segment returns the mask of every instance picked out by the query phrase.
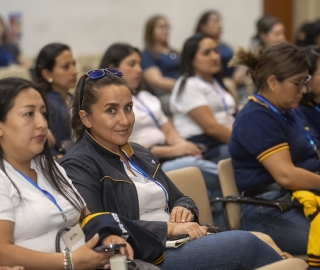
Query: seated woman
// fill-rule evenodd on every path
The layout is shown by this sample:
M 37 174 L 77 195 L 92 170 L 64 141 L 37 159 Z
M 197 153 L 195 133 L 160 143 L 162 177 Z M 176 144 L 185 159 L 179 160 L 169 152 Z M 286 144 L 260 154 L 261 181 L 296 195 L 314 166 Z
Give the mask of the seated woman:
M 217 163 L 221 159 L 229 157 L 228 147 L 227 144 L 230 138 L 232 125 L 234 121 L 234 115 L 236 112 L 236 103 L 233 97 L 223 86 L 221 81 L 218 77 L 221 69 L 220 57 L 216 50 L 217 44 L 212 37 L 202 34 L 196 34 L 188 39 L 184 45 L 181 57 L 180 73 L 181 75 L 176 83 L 170 98 L 170 102 L 174 125 L 179 134 L 186 139 L 196 143 L 206 144 L 207 150 L 205 157 Z
M 169 105 L 169 98 L 175 82 L 178 76 L 179 62 L 179 56 L 177 52 L 169 46 L 169 41 L 170 26 L 167 18 L 161 15 L 155 15 L 148 19 L 145 27 L 144 38 L 145 48 L 142 53 L 142 61 L 143 77 L 151 92 L 159 98 L 161 102 L 163 111 L 167 114 L 170 114 Z
M 73 143 L 71 133 L 71 122 L 70 111 L 72 96 L 68 91 L 76 86 L 77 76 L 76 64 L 70 49 L 67 45 L 59 43 L 51 43 L 42 48 L 36 60 L 35 73 L 36 82 L 40 84 L 47 92 L 49 111 L 49 127 L 50 131 L 49 136 L 49 143 L 52 155 L 60 157 L 66 153 Z
M 1 16 L 0 18 L 0 67 L 7 67 L 11 65 L 23 65 L 27 67 L 31 67 L 31 61 L 24 58 L 20 52 L 20 51 L 17 45 L 7 40 L 7 31 L 5 23 L 3 18 Z
M 320 78 L 320 46 L 309 46 L 304 48 L 304 50 L 310 63 L 309 74 L 312 76 L 309 83 L 307 87 L 307 93 L 304 94 L 299 107 L 300 116 L 305 120 L 307 125 L 311 127 L 320 139 Z
M 90 214 L 83 200 L 71 183 L 62 167 L 55 163 L 50 153 L 47 141 L 47 121 L 45 97 L 45 93 L 35 85 L 23 79 L 12 77 L 0 80 L 0 223 L 0 265 L 14 266 L 21 265 L 27 269 L 94 269 L 107 264 L 113 252 L 96 252 L 92 249 L 98 244 L 124 243 L 127 245 L 120 252 L 132 259 L 133 253 L 131 246 L 135 247 L 135 252 L 141 254 L 142 244 L 146 250 L 153 249 L 153 255 L 148 258 L 155 259 L 162 254 L 162 244 L 155 235 L 151 235 L 148 231 L 134 223 L 115 214 L 102 214 L 98 217 L 89 215 L 82 221 L 87 242 L 71 252 L 65 250 L 61 253 L 57 251 L 56 237 L 60 229 L 77 225 L 81 216 Z M 121 236 L 127 236 L 128 243 Z M 139 236 L 133 236 L 133 231 Z M 97 230 L 99 225 L 102 230 Z
M 259 19 L 256 24 L 256 35 L 253 37 L 252 42 L 252 46 L 251 50 L 255 52 L 256 52 L 261 48 L 264 50 L 268 48 L 273 45 L 286 41 L 285 30 L 285 28 L 282 22 L 278 19 L 272 16 L 266 15 L 265 15 L 260 18 Z
M 100 64 L 100 68 L 106 67 L 108 68 L 113 67 L 118 68 L 124 73 L 123 77 L 127 82 L 129 87 L 133 93 L 133 109 L 135 116 L 135 123 L 129 141 L 135 142 L 149 149 L 161 162 L 161 167 L 164 172 L 185 167 L 192 166 L 198 167 L 202 172 L 208 191 L 209 199 L 222 196 L 219 181 L 217 174 L 217 166 L 213 162 L 201 159 L 201 152 L 197 146 L 191 142 L 188 142 L 177 133 L 161 109 L 161 105 L 158 99 L 147 91 L 140 90 L 141 80 L 141 59 L 139 50 L 127 44 L 117 43 L 110 46 L 105 53 Z M 214 216 L 215 224 L 223 229 L 226 229 L 223 214 L 222 208 L 218 205 L 214 208 Z
M 222 68 L 221 69 L 223 78 L 232 78 L 233 73 L 235 68 L 227 66 L 229 62 L 233 56 L 233 51 L 231 47 L 227 44 L 221 41 L 222 27 L 222 22 L 221 14 L 216 10 L 210 10 L 203 13 L 199 19 L 196 28 L 195 33 L 201 33 L 206 34 L 210 36 L 214 39 L 217 44 L 217 51 L 220 55 L 221 63 Z
M 272 200 L 282 199 L 290 203 L 291 199 L 291 192 L 300 189 L 320 188 L 320 177 L 316 172 L 320 172 L 319 151 L 311 144 L 318 142 L 307 133 L 293 108 L 297 108 L 307 88 L 309 63 L 305 53 L 302 49 L 288 43 L 280 43 L 269 48 L 262 55 L 258 56 L 242 49 L 237 52 L 231 64 L 235 66 L 242 65 L 247 66 L 258 91 L 238 114 L 234 124 L 229 147 L 238 188 L 245 196 L 261 198 Z M 280 248 L 292 254 L 306 254 L 310 222 L 304 215 L 301 209 L 293 208 L 286 212 L 280 212 L 277 208 L 245 205 L 242 208 L 242 220 L 244 229 L 263 232 L 270 235 Z
M 135 143 L 128 143 L 135 119 L 132 109 L 133 105 L 131 93 L 125 81 L 121 78 L 122 72 L 117 69 L 102 69 L 89 72 L 80 78 L 75 93 L 72 121 L 72 125 L 79 140 L 75 146 L 61 159 L 61 164 L 86 202 L 90 211 L 94 213 L 102 211 L 113 211 L 136 222 L 157 235 L 162 240 L 165 259 L 159 266 L 163 269 L 252 269 L 279 259 L 278 254 L 263 242 L 248 232 L 240 231 L 225 232 L 206 236 L 206 227 L 198 225 L 198 210 L 194 202 L 180 192 L 161 169 L 157 158 L 145 148 Z M 176 249 L 165 249 L 165 245 L 168 235 L 174 235 L 189 234 L 192 241 Z M 242 250 L 239 246 L 247 247 Z

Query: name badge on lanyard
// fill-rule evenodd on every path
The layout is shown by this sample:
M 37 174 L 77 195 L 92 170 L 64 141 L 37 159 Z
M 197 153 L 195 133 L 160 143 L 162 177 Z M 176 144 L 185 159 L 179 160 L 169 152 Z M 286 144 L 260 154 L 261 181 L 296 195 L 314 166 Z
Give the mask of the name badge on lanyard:
M 62 236 L 62 238 L 66 246 L 71 252 L 75 250 L 79 247 L 85 244 L 85 236 L 78 222 L 74 227 L 73 227 L 66 233 Z

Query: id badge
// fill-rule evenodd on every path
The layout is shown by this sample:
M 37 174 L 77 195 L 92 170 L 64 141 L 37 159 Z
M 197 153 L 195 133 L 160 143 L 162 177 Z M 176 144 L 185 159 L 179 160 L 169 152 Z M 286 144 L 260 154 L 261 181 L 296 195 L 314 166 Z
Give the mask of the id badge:
M 78 223 L 73 227 L 66 233 L 62 236 L 62 238 L 67 248 L 72 252 L 76 249 L 84 244 L 85 244 L 85 236 L 81 228 L 79 223 Z

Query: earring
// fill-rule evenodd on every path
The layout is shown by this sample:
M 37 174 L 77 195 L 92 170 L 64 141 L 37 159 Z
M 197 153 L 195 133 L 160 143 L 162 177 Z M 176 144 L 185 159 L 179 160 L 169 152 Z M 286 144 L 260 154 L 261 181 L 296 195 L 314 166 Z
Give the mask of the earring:
M 48 80 L 49 83 L 52 83 L 53 81 L 52 77 L 51 79 L 50 77 Z

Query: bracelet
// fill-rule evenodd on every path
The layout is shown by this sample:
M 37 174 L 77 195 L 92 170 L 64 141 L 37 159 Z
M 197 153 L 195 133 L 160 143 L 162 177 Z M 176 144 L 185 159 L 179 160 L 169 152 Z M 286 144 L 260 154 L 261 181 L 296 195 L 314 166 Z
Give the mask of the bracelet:
M 63 262 L 64 270 L 74 270 L 74 264 L 73 266 L 72 256 L 70 252 L 68 251 L 70 250 L 64 250 L 62 251 L 63 257 Z

